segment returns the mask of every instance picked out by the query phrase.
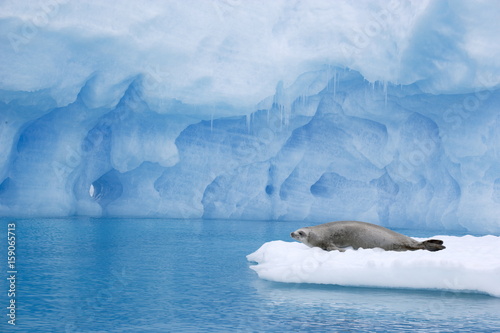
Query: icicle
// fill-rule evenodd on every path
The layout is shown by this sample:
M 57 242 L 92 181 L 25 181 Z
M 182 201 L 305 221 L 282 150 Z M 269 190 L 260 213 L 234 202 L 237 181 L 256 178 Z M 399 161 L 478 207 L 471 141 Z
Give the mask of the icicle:
M 282 128 L 283 120 L 283 111 L 284 113 L 283 106 L 281 105 L 279 105 L 280 119 L 280 129 Z
M 246 117 L 247 132 L 250 133 L 251 125 L 251 114 L 247 114 Z
M 291 103 L 287 103 L 287 106 L 284 106 L 284 107 L 285 123 L 284 121 L 285 129 L 288 126 L 291 115 Z
M 276 92 L 274 97 L 273 106 L 279 112 L 280 120 L 280 128 L 282 128 L 283 124 L 287 124 L 289 116 L 289 111 L 291 107 L 286 107 L 289 103 L 285 95 L 283 84 L 283 81 L 279 81 L 276 88 Z
M 211 133 L 213 132 L 213 128 L 214 112 L 212 107 L 212 109 L 210 119 L 210 129 Z
M 384 80 L 383 83 L 383 88 L 385 100 L 385 107 L 387 107 L 388 91 L 388 85 L 387 81 Z
M 335 68 L 334 72 L 333 81 L 333 95 L 334 99 L 336 97 L 337 81 L 337 72 Z

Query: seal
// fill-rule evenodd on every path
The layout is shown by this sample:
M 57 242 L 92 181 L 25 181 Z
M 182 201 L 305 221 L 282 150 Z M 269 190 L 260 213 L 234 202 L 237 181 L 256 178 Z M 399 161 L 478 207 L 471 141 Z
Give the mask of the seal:
M 327 251 L 338 250 L 342 252 L 349 247 L 356 249 L 362 248 L 366 249 L 375 248 L 381 248 L 387 251 L 412 251 L 421 249 L 431 251 L 437 251 L 445 249 L 441 240 L 433 239 L 427 240 L 420 242 L 412 238 L 383 227 L 370 223 L 355 221 L 336 221 L 314 226 L 301 228 L 291 233 L 291 237 L 301 242 L 310 247 L 319 247 Z

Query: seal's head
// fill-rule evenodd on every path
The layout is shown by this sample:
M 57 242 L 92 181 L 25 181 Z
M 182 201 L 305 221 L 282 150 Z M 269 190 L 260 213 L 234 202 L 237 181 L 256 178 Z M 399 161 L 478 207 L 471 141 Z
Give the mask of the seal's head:
M 291 233 L 291 237 L 296 240 L 303 243 L 308 246 L 312 247 L 312 246 L 309 242 L 309 235 L 311 231 L 307 228 L 301 228 Z

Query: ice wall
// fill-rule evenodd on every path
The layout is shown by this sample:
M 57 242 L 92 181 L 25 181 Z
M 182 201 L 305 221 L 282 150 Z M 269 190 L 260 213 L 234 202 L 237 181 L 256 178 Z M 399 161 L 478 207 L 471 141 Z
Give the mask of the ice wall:
M 304 74 L 289 88 L 278 85 L 276 95 L 261 104 L 262 108 L 248 115 L 201 120 L 196 117 L 153 111 L 141 96 L 142 78 L 134 79 L 115 108 L 90 108 L 84 103 L 92 82 L 83 87 L 76 101 L 65 107 L 50 109 L 39 115 L 29 107 L 17 105 L 16 100 L 2 104 L 2 146 L 4 150 L 0 190 L 2 215 L 74 215 L 151 216 L 256 219 L 281 219 L 323 221 L 338 219 L 362 219 L 397 227 L 420 227 L 440 229 L 498 230 L 500 224 L 496 216 L 500 206 L 500 180 L 498 132 L 500 94 L 498 90 L 485 90 L 470 94 L 434 95 L 421 92 L 415 85 L 370 84 L 356 71 L 327 68 L 321 71 Z M 320 92 L 303 95 L 326 77 L 331 77 Z M 19 108 L 26 108 L 34 119 L 20 119 Z M 172 108 L 191 108 L 174 102 Z
M 65 106 L 74 101 L 82 86 L 97 72 L 100 76 L 89 102 L 93 107 L 115 105 L 126 88 L 122 83 L 140 73 L 147 77 L 144 93 L 150 103 L 159 104 L 165 99 L 174 98 L 189 104 L 209 104 L 225 102 L 238 108 L 231 113 L 251 112 L 259 101 L 273 94 L 276 83 L 282 80 L 287 87 L 302 73 L 318 70 L 324 63 L 358 70 L 370 82 L 380 81 L 406 85 L 415 83 L 426 92 L 435 93 L 471 91 L 485 83 L 481 78 L 491 76 L 488 88 L 500 84 L 500 52 L 498 18 L 498 1 L 392 0 L 331 1 L 327 0 L 296 1 L 292 0 L 256 1 L 229 0 L 141 1 L 124 0 L 119 5 L 96 0 L 76 1 L 58 0 L 28 1 L 7 0 L 0 2 L 0 89 L 11 91 L 40 91 L 50 95 L 59 106 Z
M 500 61 L 497 37 L 500 30 L 495 13 L 496 2 L 399 1 L 361 2 L 297 1 L 250 2 L 218 1 L 123 3 L 120 7 L 89 1 L 84 4 L 53 1 L 28 4 L 13 1 L 0 3 L 0 26 L 4 40 L 0 49 L 0 216 L 64 216 L 71 215 L 304 220 L 322 222 L 338 219 L 359 219 L 394 227 L 500 232 L 499 101 Z

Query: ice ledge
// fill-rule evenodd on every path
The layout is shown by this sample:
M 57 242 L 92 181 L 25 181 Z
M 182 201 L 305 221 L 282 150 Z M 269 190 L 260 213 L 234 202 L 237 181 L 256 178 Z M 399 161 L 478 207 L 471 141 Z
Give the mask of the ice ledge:
M 481 237 L 467 236 L 460 237 L 450 236 L 435 236 L 431 238 L 442 239 L 447 248 L 438 252 L 419 251 L 409 252 L 392 252 L 374 249 L 349 250 L 343 253 L 335 251 L 327 252 L 318 248 L 309 248 L 303 244 L 295 242 L 274 241 L 263 244 L 257 251 L 247 256 L 248 260 L 258 264 L 250 266 L 262 279 L 278 282 L 299 283 L 332 284 L 346 286 L 355 286 L 447 290 L 459 292 L 478 292 L 500 297 L 500 285 L 497 280 L 500 275 L 500 236 L 485 236 Z

